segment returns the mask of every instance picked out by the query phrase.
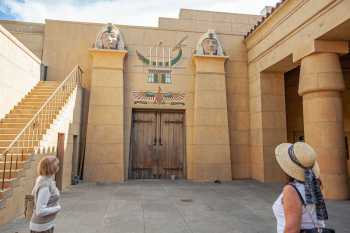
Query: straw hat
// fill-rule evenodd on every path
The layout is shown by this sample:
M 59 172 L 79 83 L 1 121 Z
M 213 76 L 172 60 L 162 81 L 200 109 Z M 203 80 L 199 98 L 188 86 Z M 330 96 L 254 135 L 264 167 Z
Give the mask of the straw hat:
M 317 178 L 319 177 L 319 167 L 316 161 L 317 155 L 313 148 L 309 145 L 303 142 L 298 142 L 294 144 L 287 143 L 283 143 L 277 146 L 275 150 L 276 159 L 283 171 L 288 175 L 300 181 L 305 181 L 304 172 L 306 168 L 312 168 Z

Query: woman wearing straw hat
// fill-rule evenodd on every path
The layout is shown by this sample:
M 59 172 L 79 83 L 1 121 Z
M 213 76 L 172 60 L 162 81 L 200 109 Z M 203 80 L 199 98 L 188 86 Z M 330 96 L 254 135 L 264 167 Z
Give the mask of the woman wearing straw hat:
M 324 220 L 328 220 L 328 216 L 325 204 L 320 188 L 319 171 L 319 167 L 316 161 L 316 153 L 312 147 L 305 143 L 301 142 L 294 143 L 296 144 L 283 143 L 277 146 L 275 150 L 276 159 L 281 168 L 286 174 L 289 179 L 289 183 L 284 187 L 282 192 L 273 205 L 273 211 L 277 221 L 277 233 L 281 233 L 334 232 L 333 230 L 324 228 L 325 226 Z

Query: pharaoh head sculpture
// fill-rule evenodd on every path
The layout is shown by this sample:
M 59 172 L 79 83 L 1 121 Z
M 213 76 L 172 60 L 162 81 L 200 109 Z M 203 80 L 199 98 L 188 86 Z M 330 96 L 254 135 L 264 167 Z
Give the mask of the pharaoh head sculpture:
M 123 39 L 121 34 L 118 28 L 114 26 L 110 23 L 108 23 L 100 32 L 97 37 L 95 45 L 96 48 L 101 49 L 107 49 L 124 50 L 125 48 Z
M 207 55 L 220 56 L 224 56 L 224 52 L 222 48 L 221 44 L 214 30 L 208 30 L 208 32 L 202 35 L 197 44 L 195 54 L 198 55 Z

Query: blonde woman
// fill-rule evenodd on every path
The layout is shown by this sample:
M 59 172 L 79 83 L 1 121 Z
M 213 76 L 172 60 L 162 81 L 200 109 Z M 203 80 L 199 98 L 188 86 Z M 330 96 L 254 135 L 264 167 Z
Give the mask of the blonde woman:
M 29 228 L 30 228 L 31 233 L 54 233 L 54 222 L 56 215 L 61 209 L 61 207 L 58 202 L 59 200 L 59 192 L 56 186 L 54 179 L 54 175 L 58 172 L 59 168 L 59 160 L 54 156 L 46 156 L 39 161 L 38 168 L 38 177 L 32 191 L 32 195 L 34 196 L 34 209 Z
M 273 205 L 273 211 L 277 221 L 277 233 L 328 233 L 335 232 L 331 229 L 325 229 L 325 220 L 329 219 L 324 199 L 320 188 L 319 171 L 319 167 L 316 161 L 317 154 L 312 147 L 305 143 L 301 142 L 294 143 L 296 144 L 283 143 L 276 147 L 275 152 L 277 161 L 281 168 L 287 175 L 289 183 L 284 188 L 282 192 Z

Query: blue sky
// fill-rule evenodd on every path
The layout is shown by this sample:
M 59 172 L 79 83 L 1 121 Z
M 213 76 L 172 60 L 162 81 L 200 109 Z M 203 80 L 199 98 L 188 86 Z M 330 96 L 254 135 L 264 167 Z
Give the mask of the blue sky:
M 1 5 L 2 4 L 2 0 L 0 0 L 0 19 L 14 19 L 18 18 L 19 20 L 19 16 L 15 15 L 15 14 L 10 12 L 10 9 L 5 6 Z
M 259 14 L 265 5 L 274 5 L 280 0 L 0 0 L 0 19 L 13 19 L 32 22 L 39 22 L 43 23 L 46 19 L 53 19 L 104 23 L 109 22 L 120 24 L 147 26 L 157 26 L 158 21 L 158 17 L 178 17 L 180 7 L 181 8 L 196 9 L 225 12 L 255 14 Z

